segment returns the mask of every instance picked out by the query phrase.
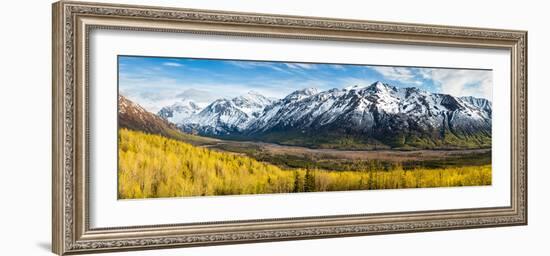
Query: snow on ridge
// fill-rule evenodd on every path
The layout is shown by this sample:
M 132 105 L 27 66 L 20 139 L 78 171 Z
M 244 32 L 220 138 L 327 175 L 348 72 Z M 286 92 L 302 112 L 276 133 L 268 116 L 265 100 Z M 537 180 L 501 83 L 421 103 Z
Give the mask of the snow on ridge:
M 314 127 L 334 124 L 339 125 L 345 117 L 350 119 L 343 123 L 348 123 L 367 126 L 374 122 L 373 111 L 389 116 L 407 116 L 413 120 L 418 120 L 430 126 L 435 127 L 442 124 L 448 114 L 451 120 L 461 123 L 467 123 L 473 120 L 477 122 L 490 122 L 491 116 L 490 101 L 473 97 L 455 97 L 445 94 L 431 93 L 415 87 L 399 88 L 378 81 L 367 86 L 355 85 L 339 89 L 333 89 L 321 91 L 315 88 L 306 88 L 294 91 L 282 99 L 275 100 L 253 91 L 231 99 L 218 99 L 200 111 L 192 114 L 177 124 L 181 126 L 190 125 L 204 127 L 204 131 L 213 131 L 217 134 L 240 132 L 263 132 L 275 127 Z
M 172 104 L 172 105 L 161 108 L 158 112 L 157 115 L 175 124 L 183 122 L 191 116 L 201 111 L 202 110 L 194 101 L 190 100 L 182 100 L 184 101 L 179 101 Z

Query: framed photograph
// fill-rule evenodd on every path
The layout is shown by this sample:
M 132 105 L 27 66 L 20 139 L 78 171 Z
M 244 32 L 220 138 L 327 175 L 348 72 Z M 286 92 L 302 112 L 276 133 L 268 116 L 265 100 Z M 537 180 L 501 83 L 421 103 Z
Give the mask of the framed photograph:
M 53 5 L 53 252 L 60 254 L 210 245 L 520 225 L 527 225 L 527 32 L 507 30 L 244 13 L 60 1 Z

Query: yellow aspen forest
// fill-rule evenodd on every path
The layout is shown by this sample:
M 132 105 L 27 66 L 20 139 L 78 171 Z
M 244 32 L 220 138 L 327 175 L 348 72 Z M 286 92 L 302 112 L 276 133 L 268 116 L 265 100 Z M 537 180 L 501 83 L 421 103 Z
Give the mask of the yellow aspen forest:
M 491 185 L 491 165 L 472 166 L 431 169 L 421 169 L 405 170 L 401 168 L 385 171 L 360 170 L 352 171 L 330 171 L 315 168 L 311 169 L 295 168 L 284 169 L 275 165 L 258 161 L 245 155 L 208 149 L 158 135 L 153 135 L 126 129 L 120 129 L 118 140 L 118 199 L 127 199 L 196 196 L 285 193 L 382 189 L 440 187 L 486 185 Z

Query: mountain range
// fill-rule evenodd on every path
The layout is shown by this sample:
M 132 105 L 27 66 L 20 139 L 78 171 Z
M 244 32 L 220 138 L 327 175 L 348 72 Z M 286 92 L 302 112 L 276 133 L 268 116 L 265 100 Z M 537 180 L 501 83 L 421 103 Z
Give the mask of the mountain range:
M 371 149 L 394 148 L 402 149 L 417 148 L 435 148 L 439 149 L 460 148 L 482 148 L 491 146 L 491 132 L 492 106 L 490 100 L 473 97 L 455 97 L 447 94 L 431 93 L 414 87 L 404 88 L 397 88 L 386 83 L 376 82 L 368 86 L 353 86 L 342 89 L 333 89 L 322 91 L 312 88 L 294 91 L 282 99 L 269 98 L 255 92 L 250 92 L 245 95 L 230 99 L 219 99 L 202 108 L 190 101 L 181 102 L 161 109 L 157 115 L 182 131 L 213 137 L 244 140 L 256 140 L 284 144 L 320 148 L 359 149 Z

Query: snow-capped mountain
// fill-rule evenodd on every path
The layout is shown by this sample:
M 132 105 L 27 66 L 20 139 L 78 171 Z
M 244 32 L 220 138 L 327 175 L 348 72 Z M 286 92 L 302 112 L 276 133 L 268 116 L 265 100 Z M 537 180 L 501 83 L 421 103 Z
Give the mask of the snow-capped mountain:
M 249 123 L 259 117 L 265 107 L 273 103 L 273 99 L 268 98 L 256 92 L 251 91 L 245 95 L 240 96 L 230 99 L 219 99 L 210 104 L 201 111 L 188 117 L 185 121 L 177 123 L 178 127 L 185 131 L 199 131 L 199 133 L 218 135 L 226 135 L 243 132 L 248 127 Z
M 284 98 L 284 101 L 290 102 L 291 101 L 298 101 L 308 97 L 316 94 L 320 92 L 315 88 L 308 88 L 304 89 L 295 91 L 288 95 Z
M 157 114 L 157 115 L 171 122 L 176 124 L 186 122 L 189 117 L 201 111 L 201 109 L 195 102 L 188 100 L 183 100 L 185 101 L 180 101 L 168 106 L 161 108 Z
M 406 121 L 405 126 L 411 124 L 420 125 L 424 128 L 436 128 L 446 122 L 446 117 L 461 119 L 468 123 L 481 121 L 480 126 L 490 125 L 491 113 L 491 104 L 488 100 L 471 97 L 459 98 L 443 94 L 434 94 L 415 88 L 408 88 L 398 89 L 387 84 L 377 82 L 367 87 L 349 87 L 342 90 L 334 89 L 314 94 L 308 97 L 290 101 L 284 99 L 268 107 L 260 118 L 250 126 L 249 130 L 253 132 L 265 132 L 271 129 L 318 129 L 331 126 L 345 127 L 349 131 L 365 132 L 378 124 L 387 127 L 387 123 L 380 124 L 381 120 L 398 119 Z M 400 130 L 405 127 L 394 127 L 394 129 Z M 452 126 L 452 122 L 448 125 Z
M 306 89 L 293 92 L 286 97 L 265 108 L 261 116 L 247 128 L 248 132 L 255 134 L 267 131 L 271 129 L 279 129 L 284 130 L 285 128 L 292 129 L 302 128 L 314 125 L 317 116 L 326 113 L 327 115 L 332 112 L 336 111 L 334 103 L 341 96 L 342 92 L 336 89 L 320 92 L 310 89 Z
M 387 84 L 377 82 L 367 87 L 355 86 L 340 90 L 334 89 L 322 92 L 291 102 L 280 101 L 266 108 L 262 116 L 248 127 L 249 134 L 282 143 L 293 143 L 309 145 L 340 143 L 344 137 L 353 144 L 382 144 L 394 147 L 410 146 L 415 147 L 438 147 L 443 145 L 473 147 L 490 145 L 491 127 L 491 104 L 488 100 L 471 97 L 455 97 L 444 94 L 431 93 L 415 88 L 404 88 L 398 89 Z M 297 138 L 288 139 L 289 134 Z
M 352 86 L 341 89 L 322 91 L 310 88 L 296 91 L 279 100 L 273 100 L 256 93 L 252 93 L 231 99 L 218 99 L 199 112 L 176 124 L 184 131 L 192 130 L 204 135 L 225 136 L 223 135 L 240 136 L 286 144 L 293 144 L 309 146 L 325 146 L 332 147 L 335 143 L 346 144 L 384 145 L 392 147 L 438 147 L 442 146 L 479 147 L 490 145 L 492 108 L 489 100 L 472 97 L 456 97 L 445 94 L 432 93 L 416 88 L 397 88 L 381 82 L 376 82 L 368 86 Z

